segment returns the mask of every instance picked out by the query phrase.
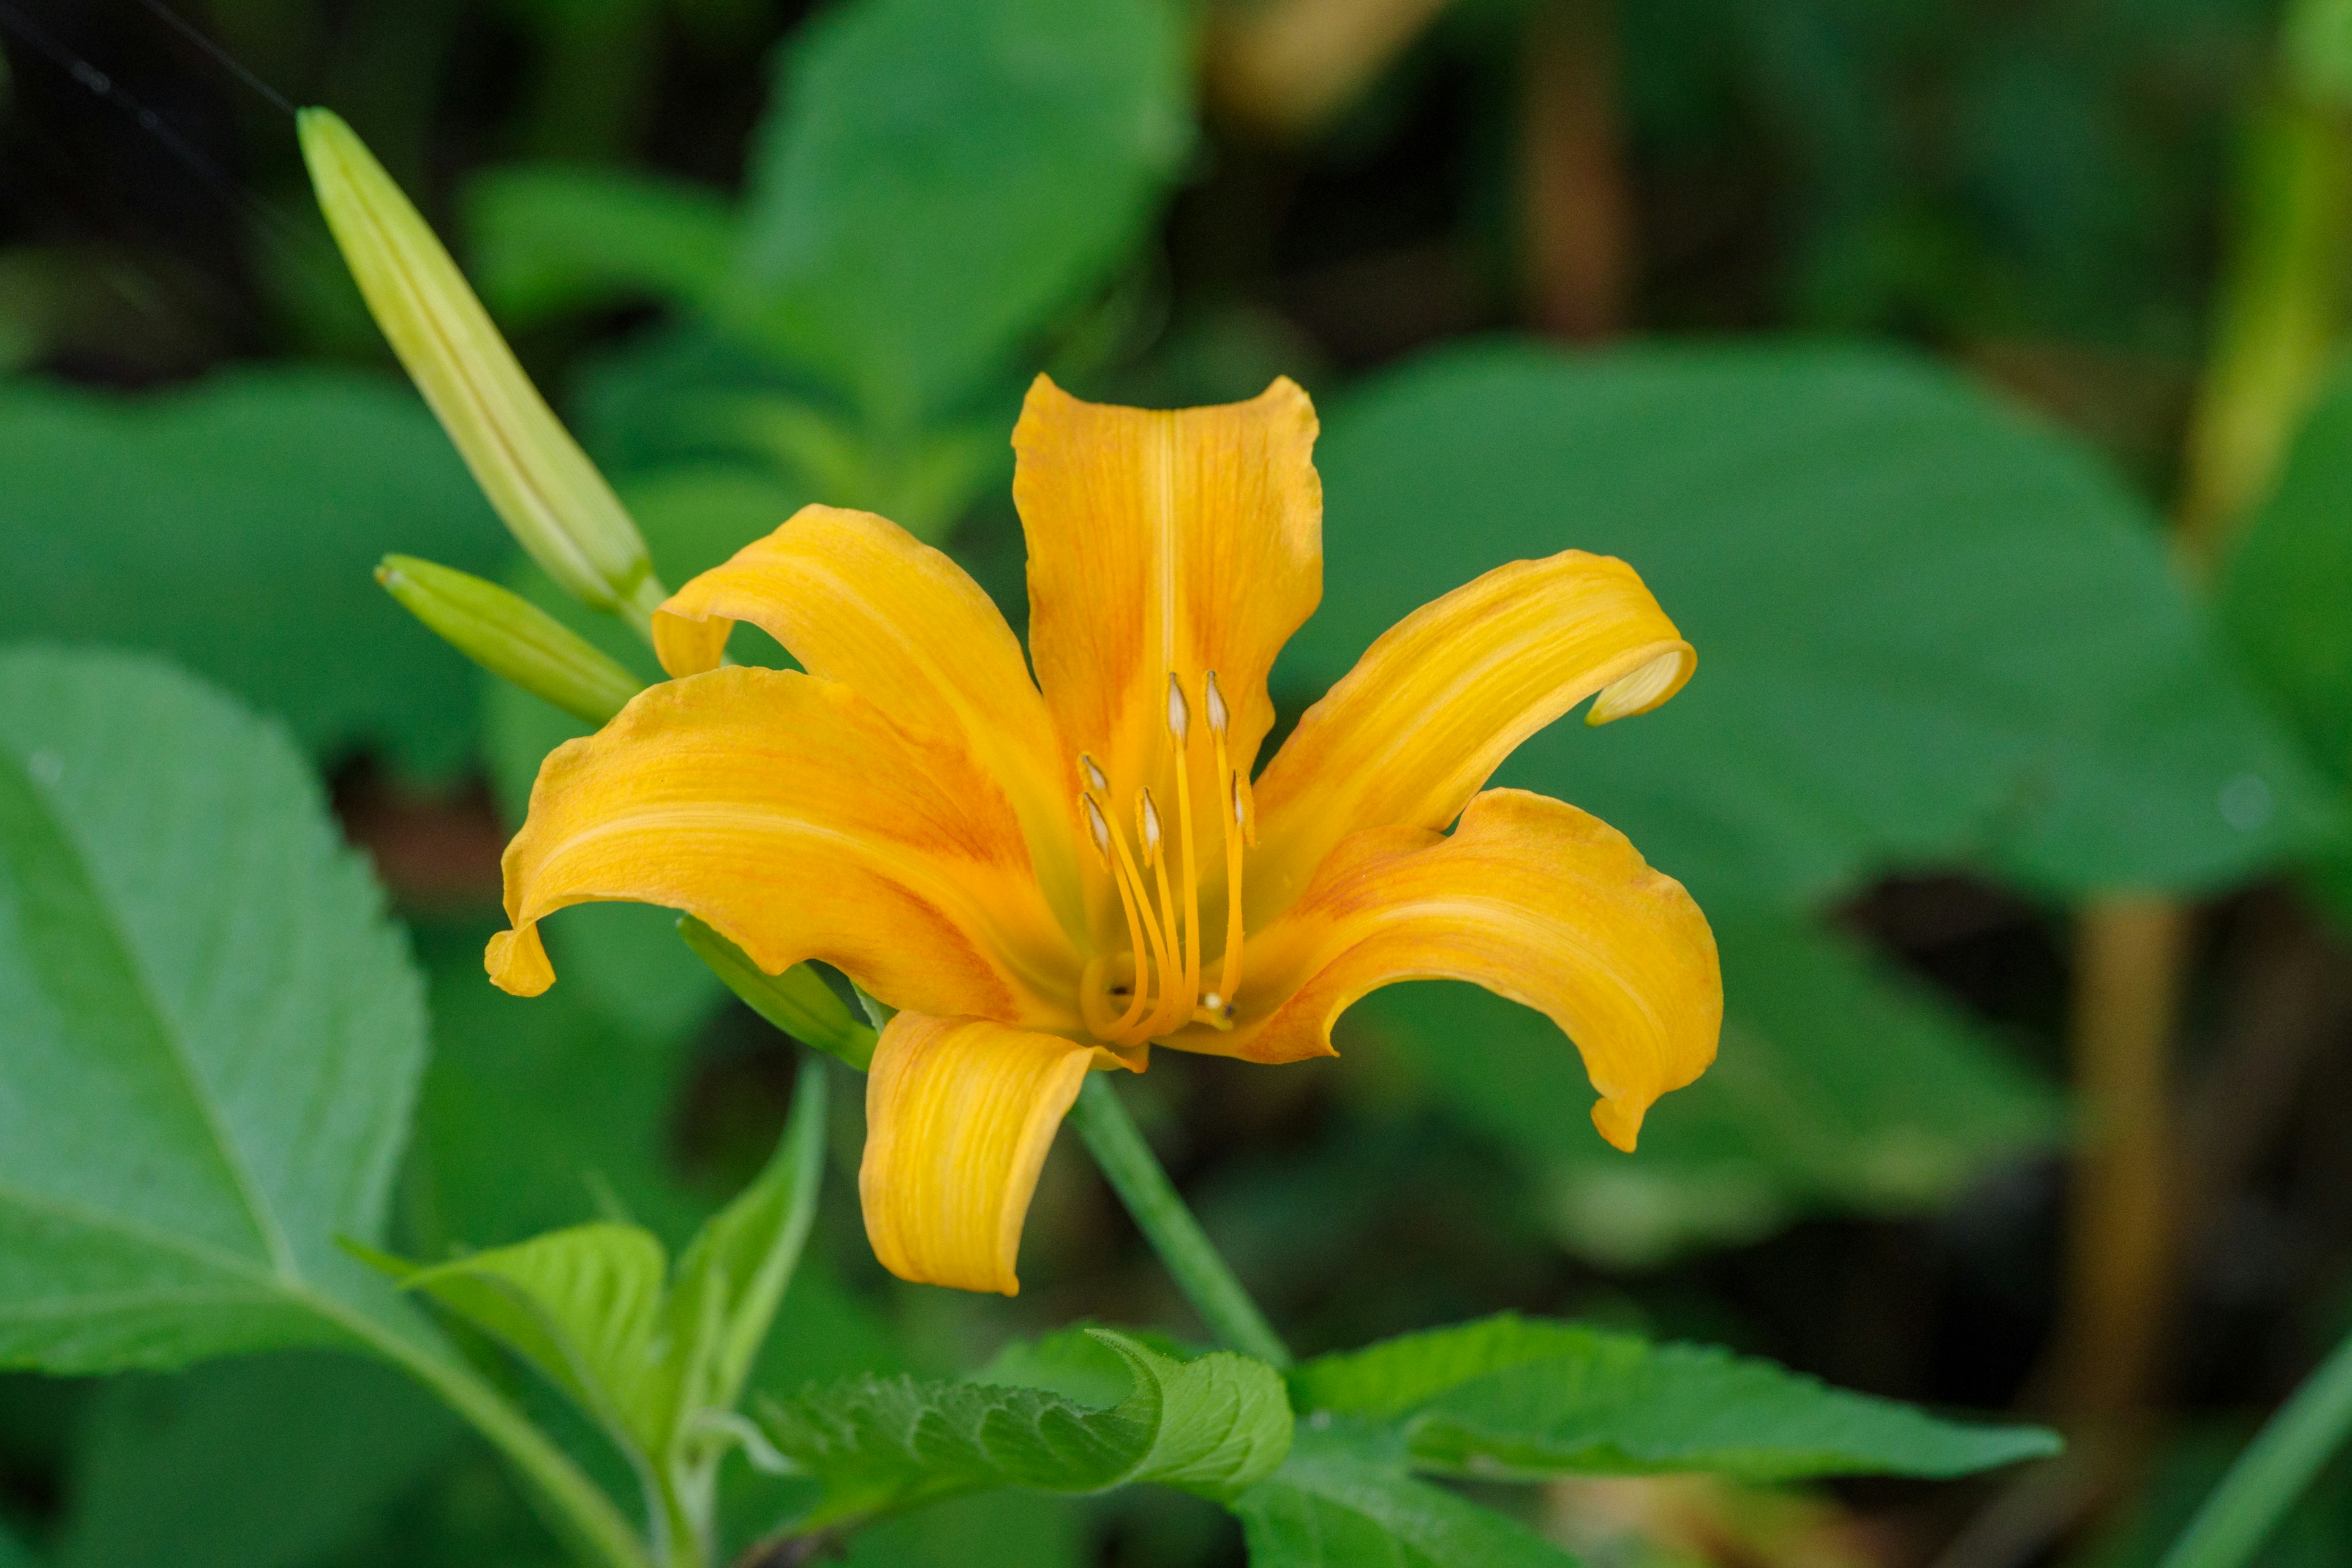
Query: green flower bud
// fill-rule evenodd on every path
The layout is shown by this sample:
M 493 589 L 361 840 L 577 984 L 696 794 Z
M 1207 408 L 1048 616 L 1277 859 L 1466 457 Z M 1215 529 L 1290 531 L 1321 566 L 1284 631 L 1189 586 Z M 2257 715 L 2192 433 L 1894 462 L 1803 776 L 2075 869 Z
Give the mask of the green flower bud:
M 376 568 L 376 579 L 409 613 L 481 667 L 590 723 L 601 725 L 615 715 L 644 686 L 633 673 L 543 611 L 506 588 L 467 574 L 417 558 L 391 554 Z
M 586 604 L 646 623 L 665 595 L 653 574 L 642 536 L 614 492 L 533 386 L 444 247 L 355 133 L 333 112 L 314 107 L 299 117 L 299 135 L 318 200 L 361 291 L 393 348 L 514 536 L 560 585 Z

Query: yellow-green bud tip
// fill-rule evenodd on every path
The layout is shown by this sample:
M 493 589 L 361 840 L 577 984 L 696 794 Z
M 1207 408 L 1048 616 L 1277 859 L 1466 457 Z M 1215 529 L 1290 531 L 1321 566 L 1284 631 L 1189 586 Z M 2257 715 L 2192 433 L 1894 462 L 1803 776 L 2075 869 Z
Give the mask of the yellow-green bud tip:
M 298 114 L 298 137 L 322 212 L 374 319 L 510 531 L 553 579 L 581 601 L 607 611 L 660 597 L 642 538 L 619 500 L 533 386 L 444 247 L 358 136 L 332 111 L 312 107 Z

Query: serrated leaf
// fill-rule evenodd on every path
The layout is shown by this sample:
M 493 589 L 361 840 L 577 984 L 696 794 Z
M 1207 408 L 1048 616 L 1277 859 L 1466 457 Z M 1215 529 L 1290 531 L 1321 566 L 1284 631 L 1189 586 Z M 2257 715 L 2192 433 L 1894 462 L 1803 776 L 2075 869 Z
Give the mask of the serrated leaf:
M 404 1282 L 509 1345 L 623 1442 L 644 1443 L 646 1410 L 659 1396 L 660 1354 L 656 1342 L 668 1262 L 658 1239 L 633 1226 L 600 1222 L 405 1273 Z
M 1290 1373 L 1293 1396 L 1302 1408 L 1397 1425 L 1417 1465 L 1459 1473 L 1526 1478 L 1561 1473 L 1633 1474 L 1704 1470 L 1752 1481 L 1863 1473 L 1954 1477 L 2057 1451 L 2055 1435 L 2033 1427 L 1978 1426 L 1944 1421 L 1901 1403 L 1836 1390 L 1773 1364 L 1710 1347 L 1653 1344 L 1637 1337 L 1509 1314 L 1397 1339 L 1306 1363 Z
M 0 1363 L 65 1372 L 177 1366 L 203 1357 L 286 1343 L 380 1343 L 423 1327 L 383 1283 L 337 1249 L 334 1237 L 377 1238 L 425 1046 L 421 986 L 365 866 L 336 832 L 309 767 L 279 731 L 204 684 L 142 656 L 25 648 L 0 655 Z
M 2050 889 L 2208 887 L 2295 855 L 2340 826 L 2336 805 L 2214 639 L 2165 555 L 2158 521 L 2079 447 L 1943 369 L 1885 351 L 1818 345 L 1642 348 L 1583 354 L 1496 342 L 1446 351 L 1392 373 L 1329 407 L 1316 457 L 1327 493 L 1323 605 L 1287 652 L 1280 679 L 1303 694 L 1339 676 L 1379 633 L 1435 593 L 1506 562 L 1579 547 L 1632 563 L 1699 652 L 1696 678 L 1662 710 L 1600 730 L 1558 723 L 1524 745 L 1496 779 L 1570 799 L 1627 833 L 1653 864 L 1685 879 L 1711 916 L 1803 908 L 1890 867 L 1966 860 Z
M 881 424 L 902 429 L 966 396 L 1054 313 L 1098 283 L 1134 242 L 1190 148 L 1188 51 L 1180 11 L 1160 0 L 1013 0 L 977 6 L 956 0 L 862 0 L 819 17 L 785 57 L 773 111 L 756 142 L 737 278 L 738 313 L 779 349 L 852 395 Z
M 730 203 L 721 192 L 678 180 L 590 165 L 541 163 L 496 168 L 476 175 L 466 189 L 466 231 L 471 246 L 471 277 L 483 300 L 509 328 L 561 311 L 647 298 L 692 306 L 714 296 L 736 246 L 737 223 Z
M 1088 1492 L 1129 1483 L 1157 1483 L 1222 1499 L 1236 1494 L 1278 1466 L 1290 1443 L 1291 1419 L 1279 1376 L 1271 1367 L 1227 1352 L 1181 1363 L 1108 1330 L 1089 1331 L 1125 1360 L 1133 1383 L 1122 1402 L 1105 1410 L 1029 1387 L 920 1381 L 908 1377 L 856 1379 L 768 1404 L 760 1419 L 779 1451 L 824 1483 L 826 1496 L 811 1522 L 893 1510 L 940 1496 L 996 1486 L 1019 1485 L 1049 1491 Z
M 386 551 L 404 551 L 479 574 L 495 573 L 512 547 L 455 453 L 415 395 L 389 378 L 310 367 L 228 372 L 187 388 L 130 398 L 25 381 L 0 388 L 0 482 L 10 500 L 0 519 L 0 552 L 13 565 L 0 584 L 0 620 L 14 637 L 100 640 L 163 651 L 287 721 L 314 755 L 378 747 L 418 773 L 446 773 L 461 766 L 473 750 L 473 667 L 415 625 L 374 585 L 372 568 Z
M 1583 1114 L 1593 1096 L 1580 1066 L 1546 1017 L 1465 984 L 1409 984 L 1377 993 L 1360 1005 L 1357 1021 L 1448 1114 L 1494 1139 L 1524 1172 L 1554 1235 L 1577 1254 L 1616 1268 L 1651 1265 L 1689 1247 L 1754 1239 L 1811 1210 L 1893 1215 L 1930 1212 L 1994 1168 L 2058 1142 L 2065 1125 L 2058 1093 L 2008 1045 L 1843 937 L 1789 922 L 1732 919 L 1715 922 L 1725 977 L 1727 1021 L 1717 1060 L 1702 1079 L 1660 1102 L 1644 1123 L 1641 1149 L 1630 1158 L 1600 1142 Z
M 1233 1506 L 1244 1525 L 1251 1568 L 1574 1568 L 1574 1560 L 1522 1525 L 1439 1488 L 1412 1479 L 1348 1439 L 1303 1431 L 1294 1450 L 1278 1471 L 1237 1499 Z

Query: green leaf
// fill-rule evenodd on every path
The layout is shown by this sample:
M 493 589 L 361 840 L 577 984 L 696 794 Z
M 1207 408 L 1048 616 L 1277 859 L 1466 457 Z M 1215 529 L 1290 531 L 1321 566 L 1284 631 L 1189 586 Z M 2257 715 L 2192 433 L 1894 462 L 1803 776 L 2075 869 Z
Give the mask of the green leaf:
M 163 651 L 285 719 L 315 755 L 376 746 L 418 773 L 451 773 L 471 753 L 474 672 L 375 589 L 372 567 L 387 550 L 408 551 L 471 573 L 495 572 L 512 547 L 446 438 L 413 392 L 385 378 L 316 369 L 275 368 L 226 373 L 187 389 L 127 399 L 31 382 L 0 386 L 0 552 L 13 565 L 0 584 L 0 619 L 14 636 L 104 640 Z
M 635 1226 L 599 1222 L 404 1274 L 404 1282 L 509 1346 L 620 1439 L 648 1454 L 645 1414 L 660 1396 L 657 1335 L 668 1261 L 657 1239 Z
M 119 1568 L 125 1563 L 169 1563 L 175 1568 L 309 1568 L 365 1538 L 394 1502 L 452 1455 L 459 1436 L 458 1424 L 429 1394 L 399 1373 L 365 1359 L 311 1352 L 227 1360 L 170 1377 L 138 1375 L 106 1382 L 82 1428 L 71 1474 L 66 1520 L 50 1558 L 56 1568 Z
M 1698 1081 L 1663 1099 L 1645 1119 L 1639 1151 L 1630 1158 L 1601 1142 L 1583 1113 L 1594 1097 L 1580 1062 L 1549 1018 L 1466 984 L 1417 984 L 1378 992 L 1358 1008 L 1357 1022 L 1447 1113 L 1492 1138 L 1526 1173 L 1553 1234 L 1577 1254 L 1613 1267 L 1650 1266 L 1690 1247 L 1754 1239 L 1811 1210 L 1899 1215 L 1931 1213 L 1995 1168 L 2058 1142 L 2063 1131 L 2063 1102 L 2053 1087 L 1939 996 L 1873 959 L 1850 940 L 1786 922 L 1733 920 L 1715 923 L 1724 969 L 1727 1016 L 1718 1059 Z
M 1278 1465 L 1290 1442 L 1291 1423 L 1279 1376 L 1271 1367 L 1227 1352 L 1181 1363 L 1106 1329 L 1091 1331 L 1126 1361 L 1132 1385 L 1120 1404 L 1101 1409 L 1033 1388 L 919 1381 L 909 1377 L 855 1379 L 767 1404 L 761 1423 L 779 1451 L 824 1482 L 827 1494 L 811 1522 L 893 1510 L 943 1495 L 1011 1484 L 1053 1491 L 1087 1492 L 1130 1483 L 1156 1483 L 1222 1500 L 1240 1492 Z
M 1180 9 L 1157 0 L 857 0 L 817 19 L 786 58 L 772 113 L 757 139 L 736 284 L 740 312 L 774 345 L 855 397 L 879 424 L 902 429 L 956 403 L 1004 367 L 1019 342 L 1105 278 L 1136 241 L 1190 148 L 1188 44 Z
M 647 298 L 693 306 L 716 295 L 739 237 L 728 198 L 717 191 L 674 179 L 586 165 L 530 164 L 495 169 L 476 175 L 466 189 L 467 229 L 473 246 L 471 277 L 483 300 L 509 328 L 562 311 Z
M 1573 1559 L 1525 1527 L 1437 1487 L 1413 1479 L 1370 1453 L 1352 1436 L 1305 1431 L 1280 1469 L 1233 1504 L 1244 1525 L 1251 1568 L 1574 1568 Z
M 0 1363 L 68 1372 L 170 1366 L 235 1351 L 302 1342 L 373 1342 L 421 1327 L 380 1282 L 336 1248 L 336 1237 L 377 1239 L 425 1046 L 422 988 L 366 868 L 336 831 L 308 766 L 277 730 L 194 679 L 140 656 L 23 649 L 0 655 Z
M 1507 1314 L 1393 1340 L 1306 1363 L 1290 1373 L 1291 1394 L 1301 1408 L 1398 1425 L 1414 1464 L 1463 1474 L 1528 1478 L 1560 1473 L 1635 1474 L 1705 1470 L 1750 1481 L 1864 1473 L 1949 1478 L 2057 1451 L 2056 1436 L 2038 1428 L 1973 1426 L 1943 1421 L 1895 1402 L 1835 1390 L 1763 1361 L 1739 1358 L 1715 1347 L 1652 1344 L 1636 1337 Z
M 2215 643 L 2165 557 L 2157 521 L 2070 441 L 1927 362 L 1881 351 L 1822 345 L 1644 348 L 1580 355 L 1496 342 L 1426 357 L 1332 407 L 1316 458 L 1326 485 L 1326 598 L 1286 657 L 1284 681 L 1302 694 L 1341 674 L 1375 636 L 1430 596 L 1503 563 L 1574 547 L 1622 557 L 1640 572 L 1699 653 L 1696 679 L 1660 711 L 1596 731 L 1559 723 L 1522 747 L 1496 780 L 1567 796 L 1627 832 L 1654 864 L 1685 879 L 1709 913 L 1804 907 L 1892 866 L 1967 860 L 2052 889 L 2203 887 L 2243 876 L 2339 828 L 2335 805 Z

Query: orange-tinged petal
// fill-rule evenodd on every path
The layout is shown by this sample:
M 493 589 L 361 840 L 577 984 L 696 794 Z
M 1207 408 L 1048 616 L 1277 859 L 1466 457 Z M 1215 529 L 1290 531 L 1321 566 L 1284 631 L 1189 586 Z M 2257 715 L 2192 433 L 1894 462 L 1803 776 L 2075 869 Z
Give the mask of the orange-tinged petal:
M 1631 1150 L 1646 1110 L 1660 1095 L 1694 1080 L 1714 1058 L 1722 1015 L 1721 982 L 1714 938 L 1702 912 L 1678 882 L 1650 868 L 1624 836 L 1573 806 L 1518 790 L 1495 790 L 1475 796 L 1450 837 L 1412 826 L 1367 830 L 1338 847 L 1295 906 L 1249 944 L 1244 1016 L 1231 1035 L 1195 1027 L 1167 1044 L 1275 1062 L 1328 1053 L 1331 1022 L 1363 994 L 1398 980 L 1437 978 L 1467 980 L 1551 1016 L 1579 1048 L 1601 1100 L 1592 1109 L 1595 1124 L 1612 1145 Z
M 1505 564 L 1424 606 L 1387 632 L 1302 720 L 1255 785 L 1259 847 L 1248 865 L 1252 926 L 1287 908 L 1336 844 L 1362 829 L 1402 825 L 1437 830 L 1454 819 L 1518 743 L 1598 692 L 1587 721 L 1598 723 L 1654 709 L 1680 689 L 1695 667 L 1695 655 L 1632 568 L 1619 560 L 1570 551 L 1546 559 Z
M 874 513 L 809 505 L 771 534 L 687 584 L 654 617 L 654 638 L 666 670 L 678 677 L 717 668 L 733 624 L 746 619 L 773 636 L 810 674 L 846 684 L 906 728 L 950 740 L 980 760 L 1012 800 L 1049 898 L 1075 928 L 1079 917 L 1075 760 L 1055 742 L 1053 725 L 1013 634 L 987 594 L 948 556 Z
M 1066 749 L 1087 752 L 1107 773 L 1118 811 L 1139 786 L 1170 799 L 1168 678 L 1179 675 L 1197 710 L 1204 672 L 1214 671 L 1230 720 L 1229 753 L 1245 775 L 1274 718 L 1265 682 L 1276 652 L 1316 606 L 1321 594 L 1320 483 L 1310 460 L 1318 423 L 1307 394 L 1285 377 L 1249 403 L 1170 412 L 1094 405 L 1072 398 L 1042 375 L 1033 384 L 1013 438 L 1017 456 L 1014 495 L 1028 542 L 1031 650 L 1045 698 Z M 1205 748 L 1195 748 L 1193 789 L 1204 800 L 1219 786 Z M 1108 933 L 1118 920 L 1114 902 L 1095 912 Z M 1208 835 L 1198 853 L 1210 858 L 1217 840 Z
M 867 1136 L 858 1181 L 867 1232 L 877 1256 L 892 1272 L 908 1280 L 1013 1295 L 1019 1289 L 1015 1266 L 1024 1221 L 1050 1143 L 1092 1066 L 1112 1064 L 1108 1053 L 1063 1038 L 969 1017 L 944 1017 L 901 1012 L 883 1030 L 867 1079 Z
M 657 686 L 640 695 L 603 731 L 562 745 L 542 765 L 526 823 L 505 852 L 506 907 L 515 930 L 493 939 L 487 958 L 492 979 L 513 993 L 533 995 L 553 980 L 535 925 L 553 910 L 582 901 L 626 899 L 689 911 L 730 939 L 769 973 L 812 957 L 835 964 L 892 1006 L 985 1016 L 1046 1027 L 1079 1027 L 1071 994 L 1079 961 L 1036 886 L 1018 824 L 1000 788 L 960 745 L 903 729 L 847 687 L 798 672 L 730 668 Z

